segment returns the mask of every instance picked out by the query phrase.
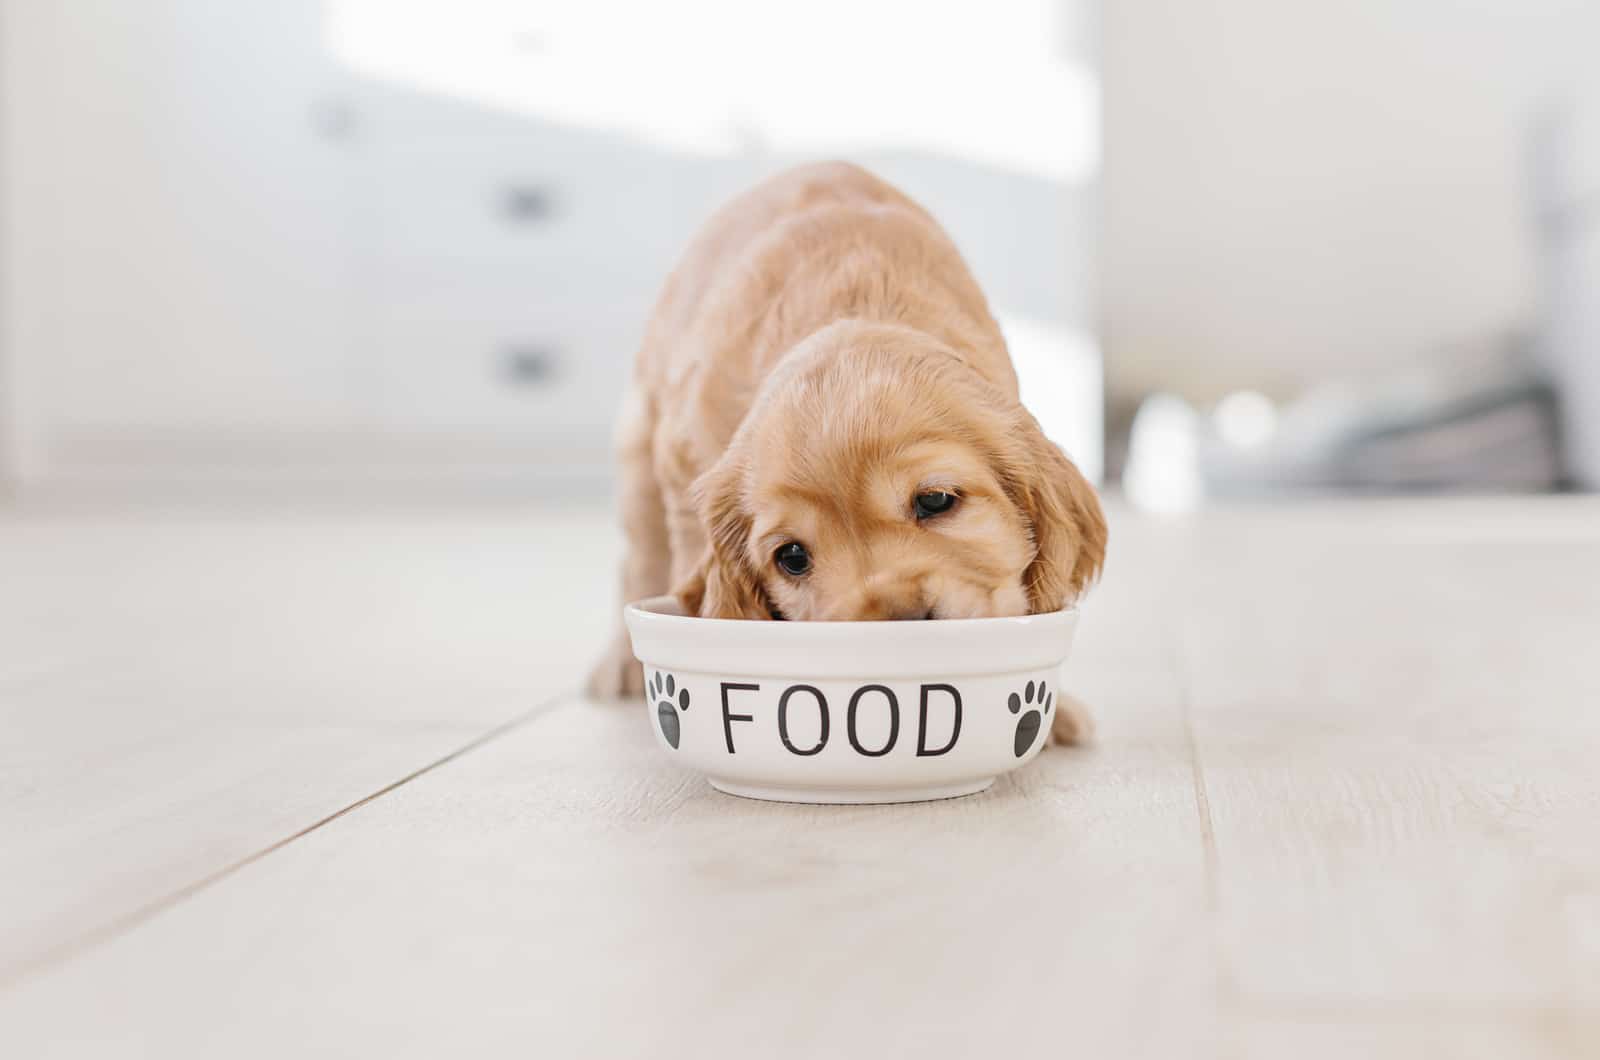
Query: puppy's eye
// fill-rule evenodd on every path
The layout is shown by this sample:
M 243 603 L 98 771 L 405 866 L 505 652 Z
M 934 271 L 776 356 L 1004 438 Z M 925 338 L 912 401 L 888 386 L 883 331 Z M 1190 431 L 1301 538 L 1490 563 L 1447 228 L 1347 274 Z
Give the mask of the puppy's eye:
M 797 542 L 790 542 L 779 547 L 774 554 L 774 561 L 780 569 L 792 577 L 804 576 L 810 569 L 811 559 L 805 547 Z
M 914 500 L 914 508 L 917 519 L 922 520 L 950 511 L 957 503 L 957 496 L 953 493 L 941 491 L 930 491 L 917 494 Z

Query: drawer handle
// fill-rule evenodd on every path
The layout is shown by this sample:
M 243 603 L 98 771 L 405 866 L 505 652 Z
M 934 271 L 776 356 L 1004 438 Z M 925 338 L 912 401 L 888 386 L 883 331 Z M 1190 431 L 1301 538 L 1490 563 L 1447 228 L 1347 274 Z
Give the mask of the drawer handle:
M 512 223 L 522 225 L 537 223 L 550 219 L 555 214 L 555 198 L 548 188 L 531 185 L 511 185 L 502 191 L 500 197 L 500 209 L 506 219 Z
M 498 358 L 498 368 L 501 379 L 509 385 L 519 387 L 532 387 L 548 385 L 560 376 L 560 359 L 555 350 L 547 346 L 532 344 L 511 344 L 501 351 Z

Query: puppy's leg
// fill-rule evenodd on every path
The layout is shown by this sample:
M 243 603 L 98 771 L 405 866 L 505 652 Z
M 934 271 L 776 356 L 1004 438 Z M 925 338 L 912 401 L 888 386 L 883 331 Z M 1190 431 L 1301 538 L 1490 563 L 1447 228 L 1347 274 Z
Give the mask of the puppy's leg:
M 1061 692 L 1057 698 L 1056 711 L 1051 728 L 1051 743 L 1065 746 L 1076 746 L 1093 742 L 1095 728 L 1092 713 L 1082 701 Z
M 620 422 L 618 438 L 619 505 L 625 541 L 621 572 L 621 597 L 623 603 L 666 593 L 669 588 L 670 559 L 665 510 L 652 454 L 655 420 L 641 394 L 631 389 Z M 643 669 L 633 656 L 627 629 L 619 625 L 612 642 L 592 671 L 586 689 L 592 698 L 618 699 L 643 693 Z

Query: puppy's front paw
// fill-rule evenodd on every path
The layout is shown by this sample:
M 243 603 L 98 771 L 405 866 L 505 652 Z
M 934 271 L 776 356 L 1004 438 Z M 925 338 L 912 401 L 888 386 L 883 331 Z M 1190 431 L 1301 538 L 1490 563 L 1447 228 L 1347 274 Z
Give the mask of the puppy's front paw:
M 612 646 L 592 668 L 586 687 L 586 693 L 591 699 L 616 700 L 638 697 L 644 693 L 644 678 L 643 667 L 632 655 L 626 643 Z
M 1092 714 L 1085 704 L 1071 696 L 1064 693 L 1059 696 L 1054 717 L 1051 724 L 1052 743 L 1065 746 L 1077 746 L 1093 742 L 1095 726 Z

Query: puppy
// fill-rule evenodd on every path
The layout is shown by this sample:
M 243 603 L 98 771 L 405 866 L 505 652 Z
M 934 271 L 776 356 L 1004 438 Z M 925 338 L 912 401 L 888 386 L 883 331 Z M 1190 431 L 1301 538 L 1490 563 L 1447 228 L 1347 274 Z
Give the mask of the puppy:
M 1107 529 L 1095 491 L 1019 402 L 1017 380 L 999 329 L 955 246 L 928 213 L 889 185 L 853 164 L 829 163 L 788 170 L 734 199 L 707 223 L 665 285 L 639 352 L 619 431 L 620 495 L 626 546 L 621 589 L 625 601 L 674 591 L 690 615 L 757 620 L 864 620 L 967 618 L 1048 612 L 1071 604 L 1100 571 Z M 639 692 L 644 679 L 623 631 L 590 680 L 596 696 Z M 1072 743 L 1086 735 L 1087 715 L 1070 708 L 1058 711 L 1056 735 Z

